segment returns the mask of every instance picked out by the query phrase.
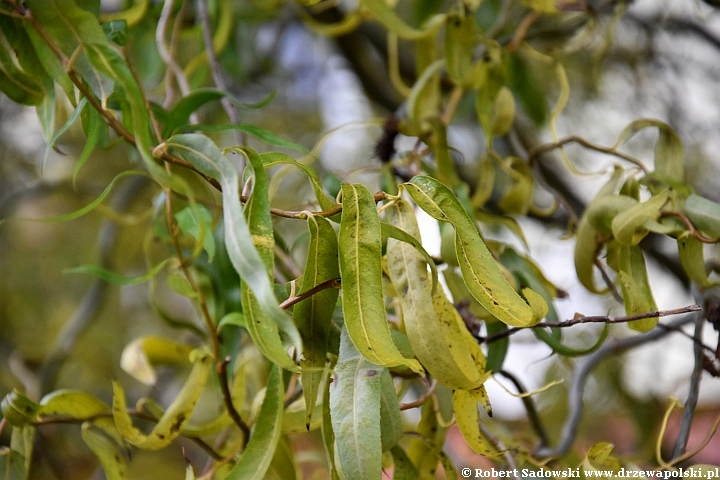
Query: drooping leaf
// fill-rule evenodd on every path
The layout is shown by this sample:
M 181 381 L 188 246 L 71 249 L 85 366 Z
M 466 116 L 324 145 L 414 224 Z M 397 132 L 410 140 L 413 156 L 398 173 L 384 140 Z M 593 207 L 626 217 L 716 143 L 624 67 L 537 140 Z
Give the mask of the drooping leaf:
M 280 309 L 269 275 L 274 257 L 272 227 L 267 198 L 267 185 L 262 165 L 256 154 L 249 150 L 237 150 L 246 154 L 255 172 L 255 184 L 249 208 L 249 217 L 247 222 L 238 196 L 239 182 L 237 172 L 210 139 L 200 134 L 182 134 L 171 137 L 164 143 L 164 147 L 188 161 L 202 173 L 219 181 L 222 187 L 225 231 L 225 245 L 231 262 L 243 281 L 243 305 L 249 332 L 264 355 L 284 368 L 297 371 L 298 367 L 288 355 L 279 336 L 279 328 L 291 339 L 299 350 L 302 344 L 299 333 L 287 313 Z
M 627 315 L 631 315 L 657 311 L 657 306 L 650 287 L 644 257 L 641 249 L 637 246 L 618 246 L 619 270 L 618 274 L 620 279 L 625 307 Z M 631 329 L 643 332 L 650 331 L 658 322 L 658 317 L 650 318 L 632 321 L 628 325 Z
M 433 34 L 444 22 L 445 16 L 440 14 L 434 16 L 427 21 L 422 29 L 415 29 L 406 24 L 396 13 L 391 10 L 387 3 L 383 0 L 361 0 L 360 5 L 372 14 L 373 17 L 381 23 L 389 30 L 395 33 L 401 38 L 415 40 Z
M 685 201 L 683 207 L 683 212 L 692 222 L 697 229 L 715 238 L 720 237 L 720 205 L 696 194 L 691 194 Z
M 458 427 L 471 448 L 477 453 L 490 458 L 494 458 L 502 454 L 488 438 L 480 428 L 480 421 L 478 409 L 478 404 L 487 398 L 484 387 L 472 391 L 464 390 L 455 390 L 453 393 L 453 406 Z
M 263 163 L 266 168 L 273 166 L 282 164 L 294 166 L 306 175 L 310 181 L 320 208 L 324 210 L 330 210 L 338 205 L 333 198 L 323 191 L 323 183 L 318 174 L 314 169 L 283 153 L 277 152 L 267 152 L 259 155 Z
M 282 427 L 284 387 L 278 366 L 273 366 L 270 371 L 264 400 L 252 434 L 246 448 L 238 462 L 225 479 L 230 480 L 258 480 L 263 479 L 271 463 L 280 439 Z
M 212 262 L 215 252 L 215 245 L 214 238 L 212 234 L 212 216 L 202 205 L 195 205 L 195 208 L 189 206 L 175 214 L 175 218 L 183 231 L 193 236 L 199 243 L 208 255 L 208 262 Z
M 12 100 L 17 103 L 25 105 L 38 105 L 43 101 L 44 95 L 43 88 L 31 77 L 17 66 L 14 61 L 10 52 L 5 48 L 4 44 L 0 41 L 0 91 L 6 95 Z
M 356 185 L 342 184 L 343 208 L 339 236 L 339 259 L 343 290 L 342 301 L 345 323 L 350 337 L 357 348 L 365 358 L 380 366 L 393 366 L 404 365 L 419 373 L 424 370 L 416 360 L 403 357 L 392 340 L 383 302 L 381 260 L 381 228 L 373 197 L 364 185 Z
M 663 208 L 670 198 L 668 191 L 666 190 L 661 193 L 652 197 L 647 201 L 633 205 L 618 214 L 613 218 L 611 226 L 613 234 L 616 240 L 624 245 L 636 245 L 647 235 L 648 229 L 644 226 L 648 221 L 655 220 L 659 218 Z
M 306 424 L 310 425 L 312 414 L 325 368 L 332 317 L 339 292 L 336 288 L 329 288 L 315 294 L 295 305 L 293 311 L 293 318 L 303 339 L 304 345 L 301 376 L 307 413 Z M 338 255 L 337 234 L 328 220 L 318 216 L 308 216 L 310 239 L 300 294 L 322 283 L 340 277 L 340 272 L 336 259 Z
M 514 326 L 528 326 L 538 322 L 542 318 L 535 318 L 531 306 L 526 303 L 508 283 L 478 234 L 476 227 L 454 195 L 443 185 L 431 177 L 419 176 L 404 185 L 410 195 L 419 206 L 435 219 L 453 224 L 456 232 L 456 249 L 457 257 L 467 287 L 478 302 L 501 321 Z M 527 298 L 532 302 L 536 298 Z
M 401 414 L 399 407 L 398 399 L 392 379 L 389 370 L 383 369 L 380 380 L 380 414 L 381 436 L 382 451 L 385 452 L 394 447 L 398 442 L 401 436 L 403 426 Z
M 394 470 L 393 480 L 414 480 L 419 478 L 418 471 L 412 463 L 408 456 L 402 448 L 402 447 L 396 445 L 390 450 L 393 458 Z
M 82 425 L 81 432 L 82 438 L 98 459 L 108 480 L 123 480 L 127 479 L 127 463 L 122 452 L 120 452 L 117 444 L 107 436 L 103 431 L 96 428 L 90 422 L 86 422 Z
M 685 181 L 684 160 L 684 148 L 682 140 L 679 136 L 670 126 L 663 122 L 652 119 L 640 119 L 632 122 L 621 132 L 615 146 L 616 147 L 625 142 L 636 133 L 644 128 L 653 127 L 658 128 L 659 136 L 655 145 L 654 158 L 656 175 L 661 179 L 681 183 Z
M 112 410 L 116 426 L 123 437 L 131 444 L 147 450 L 157 450 L 165 447 L 181 434 L 182 429 L 187 422 L 203 390 L 212 367 L 212 357 L 206 352 L 195 350 L 191 356 L 193 367 L 183 387 L 149 434 L 145 435 L 133 426 L 131 418 L 127 412 L 127 407 L 123 387 L 117 382 L 113 380 L 113 403 Z
M 692 282 L 703 288 L 709 288 L 717 284 L 709 280 L 707 271 L 705 266 L 704 245 L 701 241 L 694 237 L 691 233 L 687 232 L 679 237 L 677 241 L 680 260 L 684 270 Z
M 138 380 L 147 385 L 155 385 L 157 377 L 153 366 L 158 365 L 178 365 L 189 364 L 189 356 L 193 349 L 191 346 L 160 337 L 154 336 L 143 336 L 129 343 L 123 350 L 120 361 L 121 368 Z
M 333 430 L 335 438 L 335 458 L 339 460 L 339 465 L 345 478 L 380 478 L 382 469 L 381 457 L 382 453 L 380 416 L 381 394 L 381 377 L 384 369 L 366 360 L 355 347 L 346 328 L 342 328 L 340 354 L 335 370 L 335 380 L 330 386 L 330 410 Z
M 3 480 L 25 480 L 27 477 L 27 472 L 24 459 L 22 455 L 16 451 L 9 449 L 0 449 L 0 475 Z
M 17 390 L 14 389 L 4 397 L 0 403 L 0 410 L 4 419 L 6 419 L 11 425 L 19 427 L 33 421 L 40 407 L 35 403 Z
M 147 12 L 151 4 L 151 0 L 137 0 L 133 6 L 121 11 L 113 13 L 101 14 L 100 17 L 100 21 L 104 23 L 120 20 L 126 21 L 128 26 L 132 27 L 143 19 Z
M 122 275 L 94 265 L 84 265 L 63 270 L 63 273 L 71 273 L 75 274 L 79 273 L 92 275 L 113 284 L 122 286 L 142 283 L 151 279 L 172 259 L 168 258 L 160 262 L 145 274 L 133 277 L 126 277 Z
M 86 110 L 87 119 L 86 142 L 73 170 L 73 187 L 76 187 L 76 180 L 79 172 L 89 158 L 96 145 L 97 145 L 101 135 L 102 127 L 105 125 L 98 111 L 92 108 Z
M 44 170 L 45 165 L 50 152 L 55 146 L 55 144 L 60 137 L 70 128 L 80 115 L 87 104 L 87 99 L 83 97 L 74 110 L 66 122 L 54 135 L 46 147 L 43 157 L 41 166 L 41 170 Z
M 230 124 L 226 125 L 186 125 L 175 128 L 175 132 L 197 131 L 214 132 L 220 132 L 230 130 L 238 130 L 249 134 L 270 145 L 282 147 L 297 150 L 307 154 L 309 151 L 301 145 L 295 142 L 283 138 L 266 129 L 250 124 Z
M 505 171 L 509 174 L 511 182 L 509 187 L 498 201 L 498 206 L 503 212 L 513 215 L 526 215 L 531 206 L 534 180 L 531 168 L 528 163 L 517 157 L 510 157 L 504 162 L 506 166 Z
M 403 312 L 405 328 L 413 351 L 423 365 L 440 383 L 452 388 L 476 388 L 483 382 L 482 372 L 478 371 L 463 334 L 463 329 L 467 332 L 457 312 L 446 298 L 444 293 L 440 287 L 433 293 L 426 262 L 422 255 L 408 243 L 390 239 L 387 248 L 388 273 L 395 289 L 398 293 Z M 388 221 L 419 240 L 419 229 L 413 210 L 407 202 L 399 200 L 387 209 Z
M 417 478 L 421 480 L 433 480 L 437 478 L 438 457 L 436 452 L 441 452 L 445 441 L 445 437 L 448 429 L 447 426 L 439 424 L 438 419 L 438 415 L 432 402 L 428 402 L 423 406 L 420 420 L 415 431 L 421 436 L 412 438 L 408 452 L 408 457 L 417 470 L 418 474 Z
M 465 13 L 461 8 L 460 11 L 449 13 L 446 18 L 445 33 L 445 56 L 447 63 L 448 74 L 455 84 L 467 88 L 479 88 L 484 81 L 485 73 L 482 62 L 473 62 L 478 38 L 478 30 L 473 16 Z

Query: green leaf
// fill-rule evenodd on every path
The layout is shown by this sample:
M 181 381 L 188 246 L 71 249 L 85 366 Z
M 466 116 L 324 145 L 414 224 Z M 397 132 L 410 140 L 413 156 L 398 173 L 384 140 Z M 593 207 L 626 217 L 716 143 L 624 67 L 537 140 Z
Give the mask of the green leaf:
M 147 385 L 155 385 L 157 378 L 153 365 L 189 365 L 189 354 L 193 351 L 193 347 L 157 336 L 144 336 L 130 342 L 124 349 L 121 356 L 120 365 L 122 369 L 139 381 Z
M 113 381 L 113 403 L 112 410 L 116 425 L 123 438 L 133 445 L 148 450 L 157 450 L 165 447 L 181 434 L 182 428 L 186 425 L 203 390 L 212 367 L 213 362 L 210 354 L 196 349 L 191 356 L 193 367 L 183 387 L 149 434 L 145 435 L 133 426 L 132 420 L 127 411 L 127 407 L 123 389 L 118 382 Z
M 222 318 L 218 324 L 217 328 L 218 332 L 222 330 L 225 326 L 230 325 L 243 328 L 247 328 L 245 318 L 243 314 L 239 312 L 232 312 L 227 314 Z
M 53 136 L 46 147 L 43 157 L 41 167 L 41 171 L 45 169 L 46 162 L 50 152 L 54 148 L 57 141 L 72 125 L 80 115 L 87 103 L 87 99 L 83 97 L 66 122 Z
M 133 6 L 119 12 L 104 14 L 100 14 L 100 21 L 104 23 L 122 20 L 126 21 L 128 26 L 132 27 L 142 20 L 148 11 L 151 4 L 151 0 L 137 0 Z
M 402 448 L 402 447 L 396 445 L 390 450 L 393 458 L 394 470 L 393 480 L 414 480 L 419 478 L 418 471 L 412 463 L 408 456 Z
M 8 423 L 14 426 L 19 427 L 33 421 L 40 407 L 34 402 L 22 394 L 18 390 L 14 389 L 4 397 L 0 403 L 0 408 L 3 418 L 7 419 Z
M 475 89 L 481 86 L 486 76 L 486 71 L 482 62 L 473 63 L 474 55 L 478 40 L 478 29 L 473 16 L 465 13 L 463 9 L 457 12 L 449 13 L 446 18 L 445 33 L 445 55 L 448 73 L 454 83 L 464 88 Z
M 532 201 L 533 186 L 534 182 L 532 170 L 528 163 L 517 157 L 509 157 L 504 163 L 505 167 L 505 171 L 509 174 L 511 183 L 509 187 L 498 201 L 498 206 L 504 213 L 525 216 L 530 208 Z
M 212 234 L 212 217 L 209 211 L 201 205 L 196 205 L 187 207 L 175 214 L 175 218 L 183 231 L 193 236 L 202 246 L 208 256 L 208 262 L 212 263 L 215 252 L 215 245 L 214 238 Z
M 87 139 L 73 170 L 73 188 L 76 188 L 76 180 L 79 172 L 89 158 L 92 152 L 100 139 L 102 128 L 105 125 L 99 112 L 93 108 L 85 110 L 87 117 L 87 128 L 86 133 Z
M 612 223 L 615 217 L 624 212 L 637 205 L 638 201 L 631 197 L 623 195 L 608 195 L 592 201 L 586 210 L 585 216 L 592 227 L 602 234 L 607 235 L 612 234 Z
M 464 390 L 455 390 L 453 393 L 453 406 L 455 413 L 457 424 L 460 431 L 470 447 L 477 453 L 490 458 L 494 458 L 500 456 L 504 452 L 499 452 L 495 446 L 480 428 L 480 421 L 478 409 L 478 403 L 485 403 L 487 399 L 487 394 L 484 387 L 472 391 Z
M 246 448 L 238 462 L 226 478 L 226 480 L 259 480 L 263 479 L 271 463 L 280 439 L 282 427 L 284 387 L 278 366 L 273 366 L 270 371 L 265 396 L 252 434 Z
M 397 34 L 400 38 L 404 38 L 410 40 L 416 40 L 431 35 L 444 23 L 445 15 L 436 15 L 427 20 L 423 28 L 419 30 L 413 28 L 408 25 L 390 9 L 385 0 L 361 0 L 359 5 L 371 13 L 373 17 L 385 26 L 389 30 Z
M 419 230 L 417 237 L 406 232 L 406 231 L 391 224 L 381 221 L 381 232 L 383 240 L 386 241 L 391 238 L 395 240 L 409 244 L 417 250 L 417 252 L 421 254 L 427 266 L 430 267 L 432 279 L 432 288 L 433 292 L 437 288 L 438 282 L 438 278 L 437 267 L 434 260 L 425 249 L 419 239 Z
M 618 214 L 613 218 L 611 226 L 613 234 L 616 240 L 624 245 L 636 245 L 647 235 L 648 230 L 645 225 L 648 221 L 657 220 L 660 216 L 664 207 L 670 198 L 669 190 L 664 191 L 652 197 L 646 202 L 634 204 Z
M 304 346 L 301 376 L 306 407 L 306 426 L 310 424 L 325 366 L 332 318 L 339 292 L 337 288 L 327 288 L 296 304 L 293 310 L 293 319 L 303 339 Z M 341 277 L 337 260 L 338 255 L 337 234 L 328 220 L 322 217 L 310 215 L 307 220 L 310 239 L 300 294 L 326 281 Z
M 657 311 L 657 306 L 650 287 L 645 262 L 642 251 L 639 246 L 619 246 L 619 275 L 627 315 L 632 315 Z M 650 318 L 632 321 L 628 325 L 631 329 L 643 332 L 649 331 L 657 325 L 658 317 Z
M 128 23 L 124 20 L 113 20 L 102 25 L 102 29 L 106 36 L 107 40 L 116 44 L 119 46 L 124 47 L 127 42 L 127 31 Z
M 267 196 L 267 182 L 261 162 L 257 155 L 249 149 L 238 150 L 247 156 L 255 175 L 255 184 L 251 198 L 248 202 L 248 220 L 245 219 L 238 195 L 239 181 L 237 172 L 210 139 L 200 134 L 182 134 L 171 137 L 161 146 L 188 161 L 203 174 L 219 181 L 222 187 L 225 234 L 225 245 L 232 264 L 243 281 L 242 288 L 243 303 L 248 329 L 254 341 L 266 357 L 286 369 L 295 371 L 299 368 L 288 355 L 279 336 L 279 328 L 290 338 L 300 351 L 302 344 L 299 333 L 287 313 L 280 309 L 269 275 L 272 270 L 274 240 Z
M 368 361 L 358 352 L 350 338 L 347 329 L 342 327 L 340 353 L 335 370 L 335 380 L 330 386 L 330 410 L 333 430 L 335 437 L 335 458 L 340 461 L 336 465 L 345 479 L 365 479 L 380 478 L 382 470 L 382 453 L 380 407 L 381 401 L 381 377 L 384 369 Z
M 381 258 L 381 229 L 374 199 L 366 187 L 360 184 L 354 185 L 342 184 L 343 208 L 339 236 L 339 257 L 343 291 L 342 303 L 346 326 L 351 339 L 363 356 L 377 365 L 390 367 L 404 365 L 419 373 L 424 371 L 417 361 L 403 357 L 392 340 L 383 302 Z
M 12 100 L 17 103 L 25 105 L 38 105 L 43 101 L 44 95 L 43 88 L 30 76 L 16 65 L 11 54 L 5 47 L 2 41 L 0 43 L 0 90 Z
M 113 284 L 122 286 L 138 284 L 149 280 L 155 276 L 172 258 L 168 258 L 159 263 L 146 273 L 142 275 L 134 277 L 126 277 L 119 274 L 94 265 L 84 265 L 63 270 L 63 273 L 71 273 L 75 274 L 79 273 L 92 275 Z
M 397 445 L 402 433 L 402 419 L 397 396 L 391 375 L 388 369 L 383 369 L 380 380 L 380 415 L 381 437 L 382 451 L 385 452 Z
M 456 232 L 456 253 L 465 282 L 470 292 L 480 304 L 500 320 L 512 326 L 529 326 L 541 320 L 533 315 L 534 309 L 519 296 L 506 280 L 492 256 L 480 238 L 474 223 L 468 216 L 455 196 L 443 185 L 431 177 L 419 176 L 414 178 L 408 183 L 403 184 L 414 201 L 425 211 L 435 219 L 452 223 Z
M 714 238 L 720 237 L 720 205 L 712 201 L 698 195 L 692 194 L 685 200 L 682 211 L 691 221 L 697 229 Z
M 703 288 L 710 288 L 718 284 L 716 282 L 710 282 L 705 265 L 704 250 L 704 244 L 689 232 L 687 232 L 680 236 L 677 241 L 680 260 L 682 265 L 690 280 Z
M 205 125 L 199 124 L 177 126 L 173 131 L 174 132 L 202 131 L 207 132 L 221 132 L 229 130 L 238 130 L 252 135 L 264 142 L 270 145 L 288 148 L 301 151 L 306 154 L 310 153 L 305 147 L 293 141 L 287 140 L 267 130 L 257 126 L 248 124 Z
M 439 92 L 440 88 L 440 82 L 439 75 L 441 71 L 445 66 L 445 59 L 439 59 L 427 66 L 413 86 L 407 100 L 408 116 L 410 124 L 407 134 L 411 135 L 420 133 L 422 129 L 420 123 L 424 119 L 436 116 L 438 111 L 440 98 Z
M 308 177 L 321 209 L 326 210 L 330 210 L 338 206 L 337 202 L 324 192 L 322 181 L 314 169 L 298 161 L 286 154 L 278 152 L 269 152 L 258 155 L 265 168 L 283 164 L 295 166 Z M 225 151 L 240 151 L 239 147 L 230 147 Z
M 323 417 L 321 430 L 323 443 L 325 451 L 327 463 L 329 467 L 331 480 L 338 480 L 339 478 L 335 461 L 335 436 L 333 430 L 331 415 L 330 397 L 331 383 L 329 376 L 324 384 L 323 390 L 322 413 Z
M 4 448 L 0 450 L 0 473 L 2 480 L 25 480 L 27 477 L 27 472 L 23 456 L 19 453 L 13 450 Z
M 92 423 L 87 422 L 82 425 L 81 432 L 82 438 L 98 459 L 108 480 L 125 480 L 127 478 L 127 465 L 123 453 L 119 451 L 117 444 L 112 440 L 101 430 L 93 426 Z
M 616 167 L 611 177 L 600 190 L 588 206 L 585 213 L 579 222 L 576 234 L 576 242 L 574 256 L 574 262 L 577 276 L 582 285 L 591 292 L 599 294 L 605 293 L 608 289 L 600 289 L 595 286 L 594 273 L 595 261 L 600 252 L 605 239 L 601 238 L 600 232 L 595 228 L 589 218 L 590 212 L 596 211 L 594 204 L 603 202 L 606 197 L 615 195 L 616 190 L 620 186 L 624 172 Z
M 655 168 L 655 172 L 660 179 L 680 183 L 685 182 L 684 161 L 684 148 L 682 140 L 676 132 L 667 124 L 658 120 L 650 119 L 640 119 L 634 121 L 621 132 L 615 146 L 616 147 L 625 142 L 636 133 L 644 128 L 653 127 L 657 127 L 659 131 L 659 136 L 655 146 L 654 156 Z

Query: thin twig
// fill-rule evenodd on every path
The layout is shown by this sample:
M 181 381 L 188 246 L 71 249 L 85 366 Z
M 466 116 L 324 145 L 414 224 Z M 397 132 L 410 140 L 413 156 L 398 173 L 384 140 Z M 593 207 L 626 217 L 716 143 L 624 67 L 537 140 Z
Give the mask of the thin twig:
M 545 447 L 541 447 L 536 450 L 535 455 L 540 458 L 557 457 L 565 455 L 569 450 L 574 442 L 583 411 L 583 396 L 585 385 L 594 368 L 603 360 L 608 357 L 657 340 L 669 334 L 674 328 L 678 328 L 694 320 L 693 315 L 687 315 L 668 324 L 666 328 L 656 328 L 644 334 L 610 341 L 594 353 L 584 359 L 574 373 L 570 389 L 568 402 L 570 411 L 562 431 L 561 439 L 557 447 L 553 449 Z
M 221 100 L 221 104 L 232 124 L 240 124 L 240 119 L 236 109 L 232 102 L 227 98 L 228 89 L 223 77 L 222 69 L 217 59 L 214 47 L 208 9 L 207 0 L 198 0 L 197 5 L 199 17 L 202 29 L 205 48 L 208 64 L 214 83 L 219 90 L 226 94 Z M 244 145 L 247 143 L 245 133 L 241 131 L 236 131 L 240 145 Z
M 596 267 L 600 270 L 603 280 L 610 291 L 614 299 L 620 303 L 623 303 L 623 299 L 609 275 L 604 265 L 597 257 L 594 262 Z
M 585 323 L 601 323 L 610 324 L 625 323 L 642 319 L 675 315 L 700 311 L 702 308 L 697 305 L 688 306 L 676 309 L 642 313 L 633 315 L 620 317 L 604 316 L 582 316 L 569 320 L 558 322 L 543 322 L 527 327 L 514 327 L 485 338 L 480 338 L 481 343 L 491 343 L 509 336 L 522 330 L 540 328 L 554 327 L 563 328 Z
M 168 66 L 168 74 L 166 77 L 166 89 L 168 93 L 166 97 L 166 107 L 170 106 L 168 100 L 172 99 L 174 92 L 172 85 L 173 75 L 180 89 L 181 94 L 185 96 L 189 94 L 191 90 L 189 83 L 182 70 L 175 60 L 172 53 L 171 48 L 167 45 L 165 40 L 168 23 L 174 7 L 174 0 L 165 0 L 158 22 L 156 30 L 156 42 L 159 54 L 163 61 Z M 194 112 L 190 118 L 190 123 L 197 123 L 197 117 Z
M 704 368 L 704 356 L 702 339 L 705 320 L 704 315 L 697 315 L 695 322 L 695 327 L 693 339 L 694 362 L 694 366 L 690 381 L 690 386 L 682 417 L 681 424 L 672 455 L 673 460 L 682 456 L 686 450 L 695 411 L 698 402 L 700 385 Z M 699 294 L 694 286 L 694 293 Z
M 542 17 L 542 12 L 534 11 L 527 15 L 522 21 L 516 30 L 514 34 L 510 43 L 505 47 L 508 52 L 514 52 L 523 41 L 527 35 L 528 30 L 533 23 Z
M 687 216 L 680 212 L 672 211 L 661 211 L 661 217 L 668 216 L 674 216 L 681 219 L 693 236 L 698 240 L 703 243 L 714 244 L 720 242 L 720 239 L 715 239 L 706 237 L 697 231 L 694 226 L 690 220 Z
M 592 143 L 581 137 L 573 135 L 559 140 L 556 142 L 539 145 L 531 149 L 528 153 L 529 161 L 531 164 L 536 160 L 538 156 L 556 149 L 560 148 L 569 143 L 576 143 L 588 149 L 615 156 L 625 160 L 637 166 L 647 175 L 648 169 L 641 161 L 636 158 L 621 152 L 611 147 L 605 147 Z
M 36 427 L 41 427 L 46 425 L 65 424 L 81 424 L 87 422 L 91 422 L 100 418 L 113 418 L 113 412 L 107 411 L 84 417 L 74 417 L 66 415 L 61 415 L 42 418 L 28 423 Z M 220 461 L 225 458 L 217 452 L 209 445 L 199 438 L 193 437 L 185 437 L 195 443 L 216 461 Z M 128 409 L 127 413 L 132 416 L 141 419 L 157 423 L 159 419 L 150 413 L 138 410 L 132 410 Z
M 217 362 L 216 367 L 222 392 L 223 401 L 228 412 L 233 421 L 241 430 L 243 434 L 243 444 L 246 444 L 250 437 L 250 429 L 240 416 L 232 401 L 232 397 L 228 382 L 227 373 L 227 366 L 232 359 L 228 356 L 221 361 Z
M 412 402 L 404 403 L 400 404 L 400 410 L 402 411 L 410 409 L 419 407 L 424 404 L 427 400 L 434 392 L 437 386 L 437 381 L 433 380 L 426 392 L 422 396 L 416 400 Z
M 529 396 L 522 396 L 521 399 L 527 412 L 529 421 L 531 426 L 538 436 L 540 442 L 538 447 L 545 447 L 549 446 L 549 438 L 536 408 L 533 398 Z M 504 370 L 500 370 L 498 373 L 512 382 L 520 395 L 528 391 L 516 376 Z
M 330 288 L 339 288 L 341 284 L 341 278 L 334 278 L 321 283 L 302 293 L 296 296 L 293 296 L 287 299 L 280 304 L 280 309 L 286 309 L 314 295 L 323 290 Z

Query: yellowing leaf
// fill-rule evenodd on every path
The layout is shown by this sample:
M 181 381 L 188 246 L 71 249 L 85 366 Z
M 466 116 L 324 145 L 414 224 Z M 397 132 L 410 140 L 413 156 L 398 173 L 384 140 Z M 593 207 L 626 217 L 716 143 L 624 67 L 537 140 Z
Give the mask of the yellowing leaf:
M 444 15 L 435 15 L 429 19 L 421 30 L 415 29 L 408 25 L 390 9 L 385 0 L 360 0 L 360 6 L 370 12 L 372 16 L 385 26 L 389 30 L 395 33 L 401 38 L 415 40 L 433 34 L 444 22 Z
M 470 292 L 480 304 L 500 320 L 512 326 L 529 326 L 542 319 L 533 317 L 533 309 L 517 293 L 510 285 L 485 245 L 480 238 L 474 223 L 468 216 L 457 199 L 449 189 L 431 177 L 419 176 L 404 185 L 410 195 L 417 204 L 430 215 L 438 220 L 452 223 L 456 232 L 456 253 L 465 282 Z M 537 298 L 528 298 L 530 302 Z M 543 307 L 538 306 L 537 312 Z
M 478 371 L 463 334 L 463 330 L 467 331 L 455 308 L 447 299 L 440 287 L 433 293 L 432 286 L 425 259 L 409 244 L 390 239 L 387 248 L 388 273 L 401 302 L 405 327 L 413 351 L 420 361 L 439 382 L 451 388 L 476 388 L 483 382 L 483 372 Z M 419 228 L 412 208 L 406 201 L 400 200 L 387 209 L 388 221 L 419 240 Z
M 480 421 L 478 407 L 478 402 L 485 402 L 487 396 L 484 391 L 484 387 L 480 387 L 477 391 L 459 390 L 453 391 L 453 406 L 455 413 L 457 424 L 463 436 L 474 451 L 479 454 L 491 458 L 496 458 L 502 454 L 487 437 L 480 428 Z
M 155 385 L 157 378 L 153 366 L 159 364 L 189 364 L 189 356 L 193 348 L 187 345 L 177 343 L 171 340 L 153 336 L 146 336 L 134 340 L 123 349 L 120 362 L 121 368 L 138 380 L 147 385 Z
M 339 236 L 339 247 L 340 269 L 342 281 L 342 303 L 347 331 L 355 346 L 365 358 L 377 365 L 390 367 L 404 365 L 419 373 L 424 372 L 417 360 L 405 358 L 398 350 L 391 337 L 384 306 L 382 288 L 381 253 L 381 228 L 373 197 L 364 185 L 354 185 L 342 184 L 343 208 Z
M 130 443 L 140 448 L 151 450 L 157 450 L 165 447 L 180 435 L 182 429 L 187 422 L 203 390 L 212 366 L 212 357 L 207 353 L 196 350 L 193 354 L 193 368 L 182 389 L 149 434 L 145 435 L 133 426 L 132 420 L 127 411 L 127 407 L 123 389 L 118 382 L 113 381 L 113 415 L 117 427 L 122 436 Z

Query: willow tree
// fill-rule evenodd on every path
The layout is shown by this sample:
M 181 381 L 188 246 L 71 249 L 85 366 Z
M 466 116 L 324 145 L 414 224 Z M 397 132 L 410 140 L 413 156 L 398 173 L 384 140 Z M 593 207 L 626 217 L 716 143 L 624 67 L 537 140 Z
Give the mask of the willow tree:
M 34 334 L 48 345 L 43 357 L 3 379 L 2 428 L 10 442 L 0 458 L 5 478 L 79 478 L 58 438 L 81 436 L 109 480 L 158 474 L 137 466 L 138 451 L 170 450 L 183 470 L 180 445 L 187 454 L 186 478 L 297 478 L 300 464 L 318 463 L 313 478 L 379 479 L 392 468 L 395 478 L 456 478 L 459 468 L 443 450 L 447 433 L 454 423 L 471 449 L 501 470 L 578 468 L 584 472 L 653 465 L 669 469 L 688 458 L 686 443 L 702 370 L 718 374 L 714 350 L 701 344 L 701 325 L 718 320 L 704 304 L 659 312 L 648 277 L 645 256 L 660 254 L 645 237 L 663 237 L 677 244 L 676 270 L 702 294 L 711 288 L 703 246 L 720 236 L 720 205 L 696 193 L 686 175 L 684 143 L 674 129 L 660 120 L 639 118 L 622 129 L 614 145 L 600 145 L 578 135 L 559 137 L 557 125 L 571 93 L 567 67 L 599 69 L 626 8 L 623 2 L 589 3 L 546 0 L 393 2 L 361 0 L 350 5 L 321 1 L 125 1 L 115 12 L 98 0 L 1 0 L 0 5 L 0 90 L 14 103 L 34 107 L 47 145 L 38 176 L 52 167 L 53 151 L 72 130 L 84 140 L 68 155 L 76 164 L 61 180 L 78 188 L 94 178 L 84 172 L 113 172 L 102 193 L 78 210 L 55 217 L 24 215 L 5 207 L 2 229 L 35 228 L 37 220 L 70 224 L 99 212 L 108 217 L 96 242 L 101 259 L 49 274 L 93 282 L 77 310 L 57 329 Z M 668 335 L 696 318 L 696 372 L 676 448 L 670 456 L 617 458 L 609 443 L 574 449 L 585 383 L 600 360 Z M 284 127 L 272 105 L 285 99 L 283 90 L 248 93 L 259 78 L 274 79 L 272 48 L 263 58 L 254 37 L 263 27 L 284 28 L 297 24 L 342 53 L 383 116 L 359 127 L 382 130 L 372 151 L 360 152 L 371 175 L 356 183 L 327 167 L 347 160 L 329 150 L 322 166 L 317 161 L 323 143 L 337 132 L 318 132 L 316 119 Z M 570 415 L 564 431 L 547 432 L 531 395 L 524 398 L 529 420 L 525 431 L 514 430 L 494 419 L 485 381 L 501 374 L 529 393 L 502 366 L 515 333 L 528 328 L 559 357 L 592 356 L 576 369 L 570 390 Z M 498 225 L 525 242 L 518 218 L 529 217 L 558 224 L 577 237 L 574 261 L 578 280 L 590 293 L 616 297 L 626 309 L 622 318 L 585 310 L 568 320 L 560 319 L 552 302 L 563 294 L 525 250 L 483 234 Z M 101 306 L 121 287 L 148 282 L 143 319 L 164 327 L 140 327 L 122 315 L 109 328 L 116 339 L 140 330 L 112 360 L 133 378 L 110 373 L 83 392 L 62 373 L 70 362 L 92 365 L 98 357 L 72 355 L 79 338 L 92 334 Z M 579 175 L 565 149 L 570 143 L 608 156 L 615 166 L 589 205 L 573 194 L 563 167 Z M 114 240 L 128 216 L 147 272 L 139 274 L 116 256 Z M 468 124 L 483 146 L 477 158 L 465 158 L 451 142 L 453 127 Z M 605 324 L 598 337 L 583 348 L 566 343 L 562 332 L 586 322 Z M 440 255 L 429 255 L 420 238 L 420 211 L 438 222 L 441 234 Z M 659 132 L 645 162 L 622 149 L 636 133 L 647 130 Z M 182 297 L 195 316 L 179 319 L 163 299 Z M 136 198 L 153 207 L 144 215 L 127 213 Z M 660 316 L 686 314 L 666 323 Z

